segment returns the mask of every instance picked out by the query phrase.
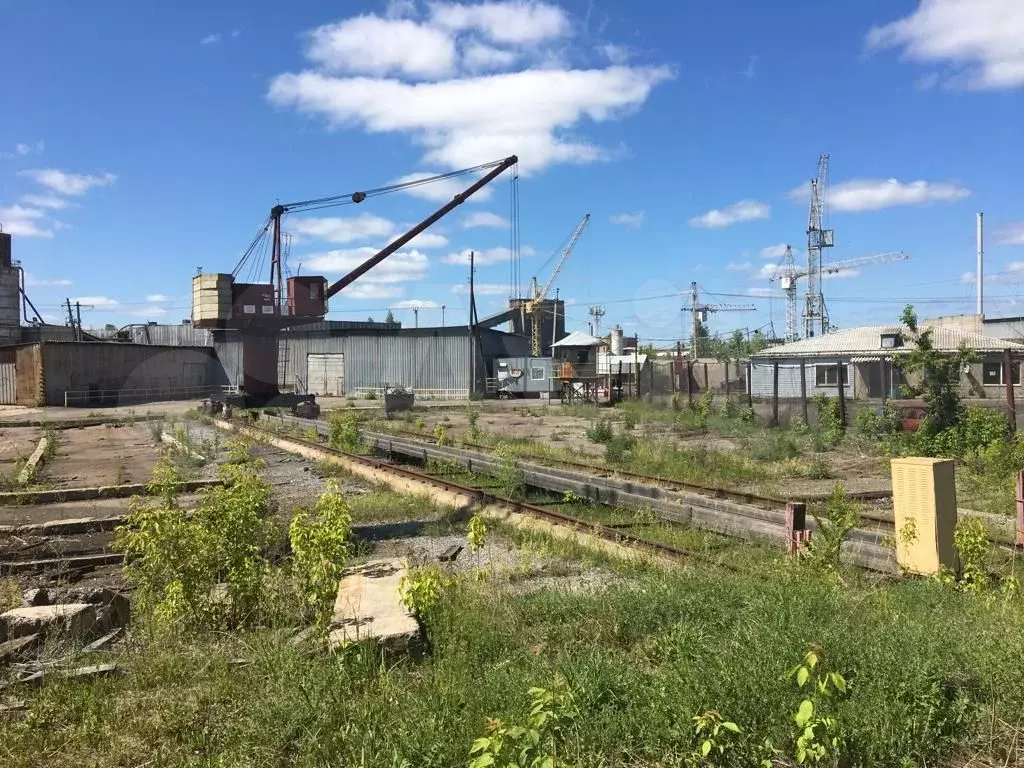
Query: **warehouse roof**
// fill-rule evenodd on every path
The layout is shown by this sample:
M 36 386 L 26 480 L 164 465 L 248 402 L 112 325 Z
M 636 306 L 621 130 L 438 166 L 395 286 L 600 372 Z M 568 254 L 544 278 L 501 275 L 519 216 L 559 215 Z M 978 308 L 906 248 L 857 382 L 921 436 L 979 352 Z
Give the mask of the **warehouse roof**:
M 866 326 L 836 331 L 823 335 L 768 348 L 751 356 L 762 359 L 848 355 L 876 358 L 904 354 L 914 347 L 907 328 L 899 323 L 890 325 Z M 922 325 L 921 330 L 927 328 L 932 331 L 932 345 L 940 352 L 955 352 L 963 345 L 976 352 L 1000 352 L 1006 349 L 1024 351 L 1024 345 L 979 334 L 950 328 Z M 896 346 L 885 346 L 885 340 L 890 340 L 895 336 L 899 338 Z
M 604 343 L 601 339 L 580 331 L 574 331 L 552 345 L 554 347 L 588 347 L 600 345 Z

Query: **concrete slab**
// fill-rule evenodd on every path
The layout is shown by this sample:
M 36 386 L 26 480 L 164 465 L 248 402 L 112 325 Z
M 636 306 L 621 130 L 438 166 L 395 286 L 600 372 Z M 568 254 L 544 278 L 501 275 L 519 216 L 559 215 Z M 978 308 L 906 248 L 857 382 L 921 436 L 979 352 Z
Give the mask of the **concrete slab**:
M 27 607 L 14 609 L 0 615 L 0 640 L 15 639 L 36 633 L 47 634 L 59 632 L 76 637 L 82 637 L 93 629 L 97 621 L 96 606 L 86 603 L 65 604 Z
M 344 643 L 371 639 L 395 649 L 404 649 L 419 634 L 419 624 L 401 601 L 400 584 L 403 577 L 408 575 L 408 568 L 402 559 L 372 561 L 346 569 L 341 579 L 334 607 L 329 643 L 332 648 Z

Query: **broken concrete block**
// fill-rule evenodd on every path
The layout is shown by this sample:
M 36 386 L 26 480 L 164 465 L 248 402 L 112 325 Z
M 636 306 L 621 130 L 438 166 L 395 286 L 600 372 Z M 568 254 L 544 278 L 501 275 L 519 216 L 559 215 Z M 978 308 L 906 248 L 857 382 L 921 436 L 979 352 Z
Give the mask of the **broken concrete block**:
M 346 643 L 370 639 L 397 649 L 405 648 L 419 633 L 419 624 L 402 602 L 400 594 L 401 579 L 409 573 L 402 559 L 372 561 L 346 569 L 341 579 L 333 611 L 329 645 L 333 647 Z
M 101 650 L 117 637 L 122 631 L 120 627 L 114 629 L 110 632 L 85 646 L 82 650 L 83 654 Z
M 438 560 L 441 562 L 454 562 L 463 549 L 462 545 L 455 544 L 449 547 L 438 556 Z
M 48 591 L 44 588 L 34 588 L 23 591 L 23 601 L 24 605 L 29 607 L 47 605 L 51 603 Z
M 13 639 L 0 644 L 0 663 L 6 663 L 20 660 L 26 658 L 33 649 L 41 642 L 42 638 L 40 634 L 36 633 Z
M 83 603 L 66 604 L 26 607 L 10 610 L 0 616 L 0 627 L 8 639 L 15 639 L 37 633 L 45 635 L 63 634 L 75 638 L 83 637 L 93 630 L 97 621 L 96 609 L 94 605 Z

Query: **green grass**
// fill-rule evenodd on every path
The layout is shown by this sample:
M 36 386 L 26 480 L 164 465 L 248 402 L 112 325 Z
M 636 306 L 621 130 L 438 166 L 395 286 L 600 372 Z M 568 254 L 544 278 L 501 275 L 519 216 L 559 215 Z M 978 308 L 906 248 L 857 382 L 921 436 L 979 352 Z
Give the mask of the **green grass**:
M 522 593 L 464 581 L 426 618 L 432 650 L 424 659 L 382 660 L 359 646 L 333 656 L 311 656 L 286 644 L 279 633 L 259 632 L 239 637 L 190 638 L 117 658 L 129 674 L 88 684 L 55 681 L 38 691 L 25 691 L 29 713 L 5 720 L 0 759 L 8 766 L 152 765 L 434 767 L 466 765 L 469 747 L 489 716 L 523 722 L 529 687 L 562 685 L 574 694 L 579 714 L 565 733 L 562 756 L 572 766 L 676 766 L 694 747 L 690 717 L 712 708 L 759 740 L 769 737 L 779 749 L 790 749 L 795 731 L 791 718 L 801 696 L 786 674 L 812 643 L 821 644 L 829 667 L 845 674 L 851 694 L 836 705 L 835 714 L 847 740 L 844 765 L 878 768 L 929 765 L 1013 765 L 1022 759 L 1016 728 L 1024 705 L 1024 614 L 1019 603 L 1008 605 L 960 595 L 934 582 L 910 581 L 874 590 L 857 589 L 795 569 L 780 569 L 769 579 L 709 571 L 639 572 L 593 593 L 546 589 Z
M 346 500 L 354 522 L 390 522 L 394 521 L 446 519 L 453 513 L 450 508 L 439 505 L 427 496 L 402 494 L 388 490 L 378 489 L 367 493 L 346 495 Z

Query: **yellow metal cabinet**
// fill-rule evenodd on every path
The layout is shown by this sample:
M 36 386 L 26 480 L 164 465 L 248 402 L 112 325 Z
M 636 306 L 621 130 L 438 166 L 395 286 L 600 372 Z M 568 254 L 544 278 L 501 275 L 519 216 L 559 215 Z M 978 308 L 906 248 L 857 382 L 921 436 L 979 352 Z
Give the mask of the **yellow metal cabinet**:
M 954 462 L 946 459 L 922 458 L 904 458 L 891 460 L 897 561 L 901 568 L 908 572 L 932 576 L 944 567 L 954 570 L 957 566 L 957 555 L 954 543 L 954 531 L 957 521 Z

